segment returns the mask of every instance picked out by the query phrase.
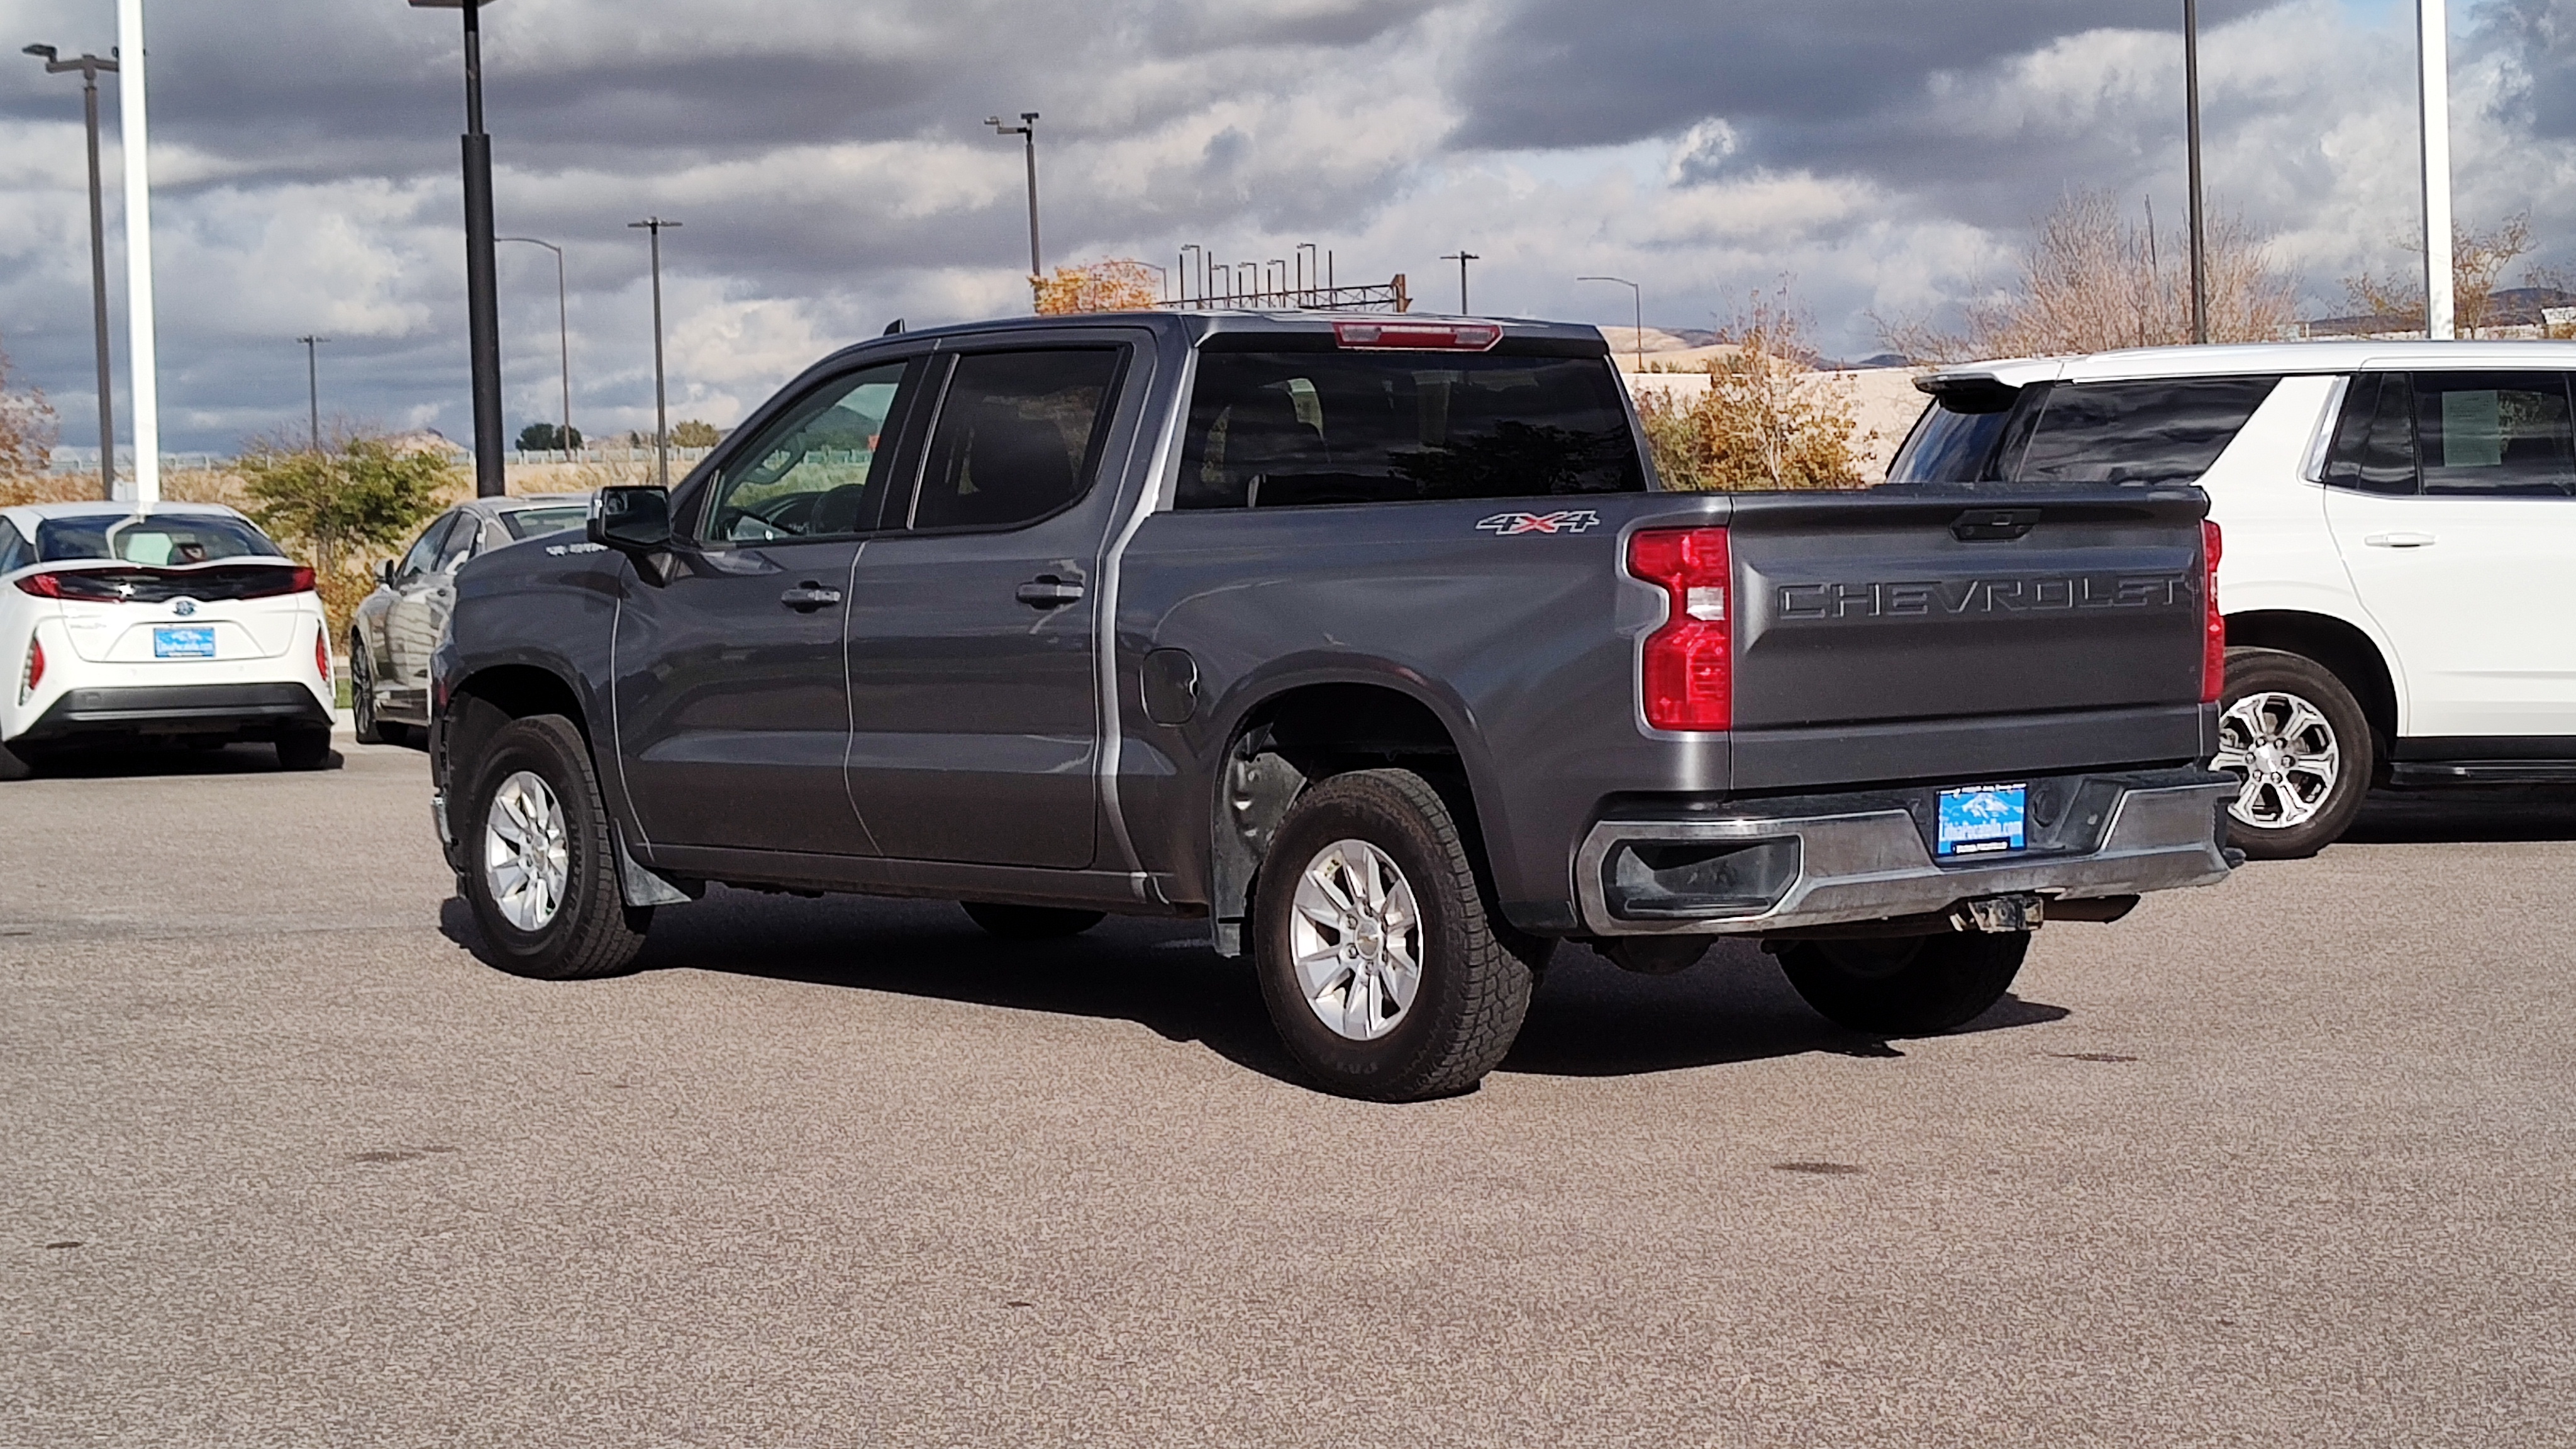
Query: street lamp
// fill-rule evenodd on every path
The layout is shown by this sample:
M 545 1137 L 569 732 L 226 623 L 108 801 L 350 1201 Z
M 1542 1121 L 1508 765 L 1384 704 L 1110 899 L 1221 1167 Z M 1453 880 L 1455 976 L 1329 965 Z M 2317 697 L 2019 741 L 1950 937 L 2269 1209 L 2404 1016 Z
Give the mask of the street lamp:
M 502 496 L 506 491 L 501 394 L 490 141 L 483 128 L 479 11 L 497 0 L 407 0 L 413 8 L 454 8 L 462 12 L 467 125 L 462 144 L 468 286 L 469 342 L 477 495 Z
M 532 237 L 510 236 L 495 240 L 537 245 L 554 253 L 558 273 L 559 331 L 559 353 L 561 364 L 562 408 L 562 430 L 558 441 L 568 457 L 573 448 L 570 409 L 568 330 L 568 312 L 563 249 L 557 245 Z
M 76 60 L 60 60 L 57 48 L 47 45 L 28 45 L 23 51 L 44 61 L 48 75 L 78 71 L 83 77 L 86 128 L 99 430 L 100 434 L 102 499 L 114 499 L 114 432 L 99 137 L 98 74 L 118 71 L 117 61 L 85 53 Z
M 657 484 L 668 490 L 668 430 L 665 379 L 663 314 L 659 236 L 661 230 L 678 228 L 683 224 L 654 217 L 628 224 L 631 229 L 647 229 L 650 236 L 655 369 Z
M 1440 260 L 1457 260 L 1460 266 L 1460 315 L 1470 315 L 1468 300 L 1468 263 L 1482 258 L 1477 254 L 1462 250 L 1459 254 L 1443 254 Z
M 1642 294 L 1639 284 L 1630 280 L 1606 275 L 1589 275 L 1576 278 L 1580 282 L 1603 282 L 1623 285 L 1631 288 L 1635 319 L 1634 340 L 1637 372 L 1642 375 Z
M 2184 0 L 2185 64 L 2187 123 L 2187 178 L 2189 194 L 2189 245 L 2192 342 L 2209 342 L 2200 106 L 2197 56 L 2197 0 Z
M 1001 136 L 1018 135 L 1024 138 L 1027 178 L 1030 251 L 1030 273 L 1034 297 L 1043 277 L 1040 254 L 1038 214 L 1037 177 L 1034 155 L 1034 122 L 1041 117 L 1037 112 L 1020 112 L 1021 126 L 1006 126 L 999 116 L 988 117 L 987 123 Z
M 311 450 L 318 455 L 322 451 L 319 439 L 318 412 L 318 372 L 317 351 L 318 345 L 332 340 L 316 335 L 306 335 L 293 339 L 306 347 L 308 354 L 308 392 Z

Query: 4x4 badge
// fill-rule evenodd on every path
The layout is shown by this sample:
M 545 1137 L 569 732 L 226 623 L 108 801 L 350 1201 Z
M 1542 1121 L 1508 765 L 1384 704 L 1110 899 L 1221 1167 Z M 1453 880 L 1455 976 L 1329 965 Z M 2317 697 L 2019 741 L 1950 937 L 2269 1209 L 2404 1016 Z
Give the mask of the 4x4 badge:
M 1601 522 L 1596 512 L 1589 510 L 1572 510 L 1540 515 L 1523 512 L 1500 513 L 1481 520 L 1475 527 L 1505 537 L 1529 533 L 1550 534 L 1584 532 Z

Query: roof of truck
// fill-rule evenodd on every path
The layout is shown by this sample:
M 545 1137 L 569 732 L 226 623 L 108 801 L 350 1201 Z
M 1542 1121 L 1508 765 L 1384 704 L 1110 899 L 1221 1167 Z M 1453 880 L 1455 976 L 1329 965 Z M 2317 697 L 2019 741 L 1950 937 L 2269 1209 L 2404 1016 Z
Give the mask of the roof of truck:
M 2329 341 L 2154 347 L 2067 356 L 1996 360 L 1938 367 L 1917 381 L 1928 392 L 1951 378 L 1985 378 L 2012 387 L 2053 380 L 2080 382 L 2167 377 L 2349 372 L 2369 369 L 2576 368 L 2576 342 L 2505 340 L 2339 340 Z

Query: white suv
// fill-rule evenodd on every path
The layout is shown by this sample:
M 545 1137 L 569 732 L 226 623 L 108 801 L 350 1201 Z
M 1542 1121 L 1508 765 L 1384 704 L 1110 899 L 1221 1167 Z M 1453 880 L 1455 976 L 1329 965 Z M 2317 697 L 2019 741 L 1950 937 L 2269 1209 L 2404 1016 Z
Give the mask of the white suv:
M 2217 766 L 2246 782 L 2233 808 L 2233 841 L 2258 857 L 2312 854 L 2348 828 L 2370 787 L 2576 782 L 2576 447 L 2569 388 L 2576 343 L 2365 341 L 2165 348 L 1943 368 L 1917 383 L 1935 399 L 1890 467 L 1891 483 L 1977 483 L 2005 489 L 2061 482 L 2196 483 L 2208 491 L 2225 546 L 2218 582 L 2229 654 Z
M 49 748 L 171 738 L 212 745 L 240 739 L 272 741 L 282 767 L 313 770 L 329 763 L 334 689 L 328 636 L 311 569 L 291 561 L 248 518 L 216 504 L 157 503 L 138 514 L 132 505 L 99 502 L 42 504 L 0 509 L 0 726 L 0 779 L 23 777 Z

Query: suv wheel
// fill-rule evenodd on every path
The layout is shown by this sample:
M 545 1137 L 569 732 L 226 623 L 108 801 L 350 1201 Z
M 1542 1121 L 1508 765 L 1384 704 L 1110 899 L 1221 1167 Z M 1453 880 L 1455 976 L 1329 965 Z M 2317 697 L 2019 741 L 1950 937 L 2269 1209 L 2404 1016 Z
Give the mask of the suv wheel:
M 2025 959 L 2030 939 L 2027 932 L 1995 934 L 1965 933 L 1896 938 L 1809 941 L 1789 943 L 1777 958 L 1792 986 L 1821 1015 L 1850 1030 L 1880 1036 L 1928 1036 L 1954 1030 L 1985 1012 L 2006 994 Z
M 626 970 L 641 952 L 652 911 L 625 905 L 618 882 L 611 832 L 585 740 L 570 721 L 557 714 L 516 719 L 496 733 L 471 771 L 461 829 L 470 861 L 461 883 L 481 931 L 487 963 L 514 974 L 553 981 L 597 977 Z
M 1439 794 L 1418 775 L 1390 768 L 1337 775 L 1308 790 L 1286 814 L 1273 840 L 1255 886 L 1255 968 L 1275 1026 L 1292 1057 L 1323 1086 L 1346 1096 L 1395 1101 L 1440 1097 L 1469 1089 L 1501 1062 L 1518 1034 L 1551 942 L 1514 931 L 1489 904 L 1457 825 Z
M 2362 808 L 2374 770 L 2373 740 L 2358 703 L 2333 672 L 2304 656 L 2270 649 L 2230 648 L 2220 717 L 2220 747 L 2211 768 L 2238 777 L 2241 792 L 2229 808 L 2229 842 L 2256 859 L 2309 857 L 2342 835 Z

